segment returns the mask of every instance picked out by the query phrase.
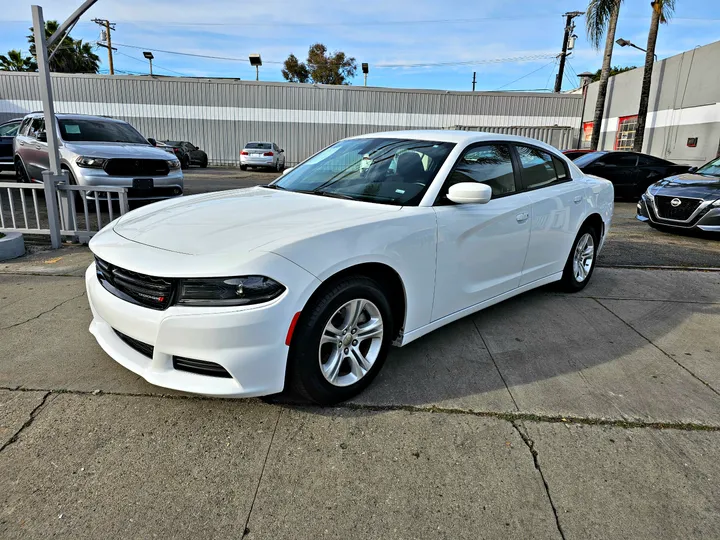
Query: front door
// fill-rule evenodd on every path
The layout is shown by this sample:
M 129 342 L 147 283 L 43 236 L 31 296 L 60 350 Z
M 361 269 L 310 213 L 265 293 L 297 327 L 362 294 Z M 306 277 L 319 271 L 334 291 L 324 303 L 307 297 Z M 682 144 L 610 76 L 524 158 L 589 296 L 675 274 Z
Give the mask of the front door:
M 438 227 L 436 283 L 432 319 L 436 320 L 514 289 L 518 287 L 529 241 L 531 204 L 527 194 L 520 193 L 509 145 L 504 143 L 489 144 L 485 143 L 466 149 L 439 194 L 435 209 Z M 492 186 L 493 197 L 487 204 L 455 204 L 447 200 L 446 195 L 450 186 L 462 182 L 481 182 Z

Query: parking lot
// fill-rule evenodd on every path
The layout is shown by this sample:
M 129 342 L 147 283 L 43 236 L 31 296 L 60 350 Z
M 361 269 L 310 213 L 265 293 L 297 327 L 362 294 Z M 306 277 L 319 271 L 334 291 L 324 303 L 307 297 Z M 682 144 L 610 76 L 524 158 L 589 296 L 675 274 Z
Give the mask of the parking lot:
M 46 251 L 42 238 L 33 244 L 33 255 L 0 266 L 0 538 L 174 537 L 298 538 L 719 538 L 720 534 L 720 288 L 720 240 L 660 232 L 634 220 L 635 203 L 617 203 L 613 229 L 590 285 L 572 296 L 549 287 L 527 293 L 452 324 L 393 352 L 370 389 L 351 402 L 325 409 L 276 400 L 215 400 L 175 393 L 149 385 L 105 355 L 87 330 L 91 318 L 81 275 L 92 257 L 84 246 L 68 246 L 58 252 Z M 186 194 L 249 186 L 271 181 L 276 174 L 213 168 L 187 172 Z

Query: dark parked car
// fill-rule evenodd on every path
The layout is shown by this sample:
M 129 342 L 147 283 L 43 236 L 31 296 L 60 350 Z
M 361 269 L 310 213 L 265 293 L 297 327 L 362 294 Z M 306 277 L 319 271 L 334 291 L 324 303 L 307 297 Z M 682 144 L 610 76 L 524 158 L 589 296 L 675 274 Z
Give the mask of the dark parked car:
M 637 204 L 637 219 L 655 227 L 660 226 L 681 229 L 696 229 L 707 231 L 720 232 L 720 156 L 714 160 L 694 171 L 664 179 L 650 186 Z
M 206 153 L 191 143 L 186 141 L 161 141 L 166 145 L 171 147 L 180 161 L 183 169 L 187 169 L 191 165 L 198 165 L 204 168 L 208 166 L 208 158 Z
M 22 122 L 22 118 L 17 118 L 0 124 L 0 171 L 14 171 L 15 169 L 13 158 L 13 141 Z
M 638 198 L 652 184 L 666 177 L 686 172 L 690 169 L 690 165 L 678 165 L 662 159 L 645 154 L 623 151 L 600 151 L 589 153 L 574 160 L 574 162 L 582 171 L 611 181 L 615 188 L 615 194 L 617 198 Z
M 593 150 L 585 149 L 574 149 L 570 150 L 566 150 L 562 153 L 568 158 L 573 161 L 580 157 L 589 153 L 593 152 Z

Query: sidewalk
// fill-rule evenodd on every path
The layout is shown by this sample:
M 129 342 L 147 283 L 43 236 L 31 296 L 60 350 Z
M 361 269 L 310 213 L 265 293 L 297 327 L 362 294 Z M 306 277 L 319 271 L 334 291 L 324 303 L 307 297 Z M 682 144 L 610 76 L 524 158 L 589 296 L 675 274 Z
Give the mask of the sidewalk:
M 0 273 L 0 538 L 72 537 L 175 538 L 241 537 L 258 539 L 373 538 L 720 538 L 720 380 L 720 272 L 651 271 L 598 268 L 591 284 L 580 295 L 564 295 L 551 288 L 532 292 L 452 324 L 402 349 L 395 349 L 375 383 L 353 402 L 327 409 L 276 404 L 258 400 L 215 400 L 183 395 L 149 385 L 105 356 L 87 331 L 90 317 L 81 276 L 90 256 L 62 251 L 63 259 L 52 263 L 39 259 L 0 272 L 53 267 L 61 276 Z

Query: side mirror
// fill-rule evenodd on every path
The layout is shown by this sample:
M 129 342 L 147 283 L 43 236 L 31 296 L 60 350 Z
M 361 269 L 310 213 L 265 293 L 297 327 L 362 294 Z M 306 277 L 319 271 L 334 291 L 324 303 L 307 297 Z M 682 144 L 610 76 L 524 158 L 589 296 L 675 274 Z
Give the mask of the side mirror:
M 285 168 L 282 173 L 282 175 L 284 175 L 291 171 L 294 167 L 288 167 L 290 168 Z
M 41 142 L 47 142 L 47 133 L 43 131 L 42 132 L 38 132 L 36 136 L 37 140 Z
M 147 138 L 148 142 L 153 146 L 155 147 L 157 146 L 157 142 L 156 139 L 152 138 Z
M 453 202 L 460 204 L 484 204 L 490 201 L 492 196 L 492 188 L 486 184 L 471 182 L 463 182 L 451 186 L 448 191 L 447 198 Z
M 697 166 L 693 166 L 689 168 L 687 172 L 692 173 L 696 172 L 698 169 L 698 167 Z
M 280 149 L 280 153 L 284 153 L 284 149 Z

